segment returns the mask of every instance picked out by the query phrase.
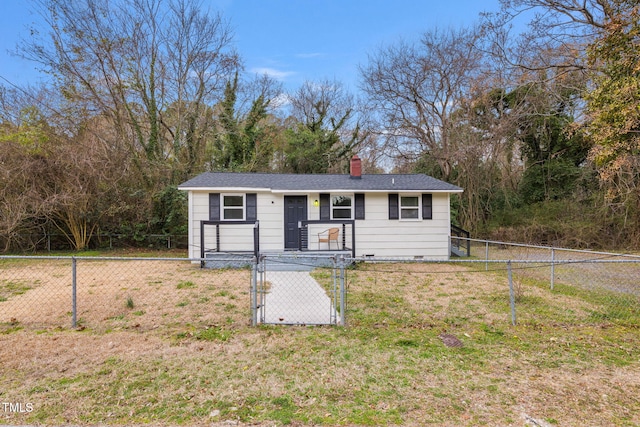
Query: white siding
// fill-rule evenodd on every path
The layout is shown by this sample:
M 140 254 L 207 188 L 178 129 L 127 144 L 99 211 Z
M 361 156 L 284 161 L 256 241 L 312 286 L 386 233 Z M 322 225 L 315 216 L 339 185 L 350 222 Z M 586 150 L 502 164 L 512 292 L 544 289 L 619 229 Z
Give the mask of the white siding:
M 450 216 L 448 194 L 436 193 L 432 195 L 433 209 L 433 220 L 388 220 L 388 195 L 380 193 L 370 193 L 365 195 L 365 220 L 356 220 L 356 256 L 371 255 L 382 257 L 411 257 L 420 256 L 433 259 L 448 259 L 449 254 Z
M 382 257 L 414 257 L 419 256 L 432 259 L 449 259 L 450 216 L 449 193 L 434 193 L 432 197 L 433 209 L 433 220 L 388 220 L 388 195 L 384 193 L 366 193 L 365 198 L 365 220 L 356 220 L 356 256 L 372 255 Z M 257 193 L 257 209 L 260 231 L 260 251 L 281 251 L 284 247 L 284 194 Z M 189 257 L 200 258 L 200 221 L 209 220 L 209 191 L 189 191 Z M 220 250 L 225 251 L 251 251 L 253 247 L 253 229 L 251 225 L 221 225 L 220 240 Z M 330 224 L 309 225 L 309 250 L 318 249 L 317 232 L 331 228 Z M 319 199 L 319 193 L 309 193 L 308 198 L 308 220 L 319 220 L 319 207 L 313 202 Z M 215 248 L 215 226 L 205 226 L 205 248 Z M 351 228 L 346 226 L 346 246 L 351 247 Z M 320 248 L 327 249 L 326 243 Z M 342 243 L 342 233 L 338 239 Z
M 257 202 L 257 213 L 260 224 L 260 251 L 281 251 L 284 247 L 284 207 L 283 196 L 280 194 L 262 193 L 258 193 Z
M 189 254 L 190 258 L 200 258 L 200 221 L 209 220 L 209 199 L 208 192 L 201 192 L 189 191 Z M 207 240 L 215 240 L 207 232 Z
M 388 193 L 366 193 L 365 198 L 365 220 L 355 220 L 356 256 L 371 255 L 383 257 L 414 257 L 419 256 L 432 259 L 448 259 L 450 254 L 449 242 L 450 238 L 450 206 L 449 193 L 436 193 L 432 195 L 433 211 L 432 220 L 388 220 Z M 309 243 L 309 250 L 329 248 L 326 243 L 318 244 L 318 233 L 334 226 L 330 224 L 311 224 L 308 229 Z M 351 228 L 348 224 L 344 230 L 346 247 L 352 247 L 352 237 Z M 310 202 L 309 215 L 309 220 L 319 220 L 319 208 L 315 207 Z M 340 229 L 339 248 L 342 244 L 343 230 L 341 225 L 337 225 Z M 319 194 L 309 194 L 310 201 L 318 199 Z

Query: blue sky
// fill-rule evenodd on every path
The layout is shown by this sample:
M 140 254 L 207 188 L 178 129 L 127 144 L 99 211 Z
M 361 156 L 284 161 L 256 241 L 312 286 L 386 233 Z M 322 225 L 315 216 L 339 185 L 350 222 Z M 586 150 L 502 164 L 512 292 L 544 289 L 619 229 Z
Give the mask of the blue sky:
M 498 11 L 499 0 L 229 0 L 201 0 L 205 9 L 220 11 L 234 29 L 234 40 L 237 50 L 244 59 L 246 70 L 253 73 L 267 73 L 280 80 L 288 90 L 297 88 L 306 80 L 336 79 L 342 83 L 355 93 L 358 83 L 358 64 L 366 64 L 367 56 L 383 45 L 394 43 L 401 39 L 416 40 L 422 32 L 431 28 L 470 26 L 477 21 L 481 11 Z M 28 1 L 1 0 L 2 12 L 0 16 L 0 84 L 7 85 L 7 81 L 20 85 L 36 83 L 44 77 L 37 72 L 34 64 L 9 55 L 8 51 L 13 50 L 20 37 L 28 34 L 28 27 L 39 22 Z

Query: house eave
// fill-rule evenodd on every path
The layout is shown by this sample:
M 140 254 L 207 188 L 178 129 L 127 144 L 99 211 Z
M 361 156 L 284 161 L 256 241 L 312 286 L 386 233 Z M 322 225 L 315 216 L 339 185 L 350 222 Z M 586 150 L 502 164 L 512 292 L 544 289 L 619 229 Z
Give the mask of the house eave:
M 416 193 L 416 194 L 428 192 L 429 193 L 462 193 L 463 189 L 457 190 L 445 190 L 423 189 L 355 189 L 324 189 L 302 190 L 288 190 L 284 189 L 272 190 L 271 192 L 275 194 L 296 194 L 321 193 L 394 193 Z
M 462 193 L 464 189 L 437 190 L 435 189 L 400 189 L 396 188 L 382 189 L 309 189 L 305 190 L 297 189 L 277 189 L 263 188 L 241 187 L 178 187 L 178 189 L 183 191 L 220 192 L 269 192 L 275 194 L 298 194 L 321 193 L 403 193 L 407 194 L 416 193 L 416 194 L 428 192 L 429 193 Z
M 178 187 L 179 190 L 186 191 L 205 191 L 209 192 L 213 191 L 226 192 L 269 192 L 273 191 L 269 188 L 263 188 L 241 187 Z

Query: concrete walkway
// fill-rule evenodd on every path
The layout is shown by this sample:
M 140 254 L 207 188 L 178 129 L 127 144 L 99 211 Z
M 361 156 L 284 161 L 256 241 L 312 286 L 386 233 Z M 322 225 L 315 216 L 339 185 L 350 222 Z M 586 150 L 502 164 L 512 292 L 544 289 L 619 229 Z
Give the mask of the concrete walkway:
M 268 291 L 265 296 L 265 301 L 263 309 L 263 322 L 268 324 L 326 325 L 336 323 L 337 312 L 325 290 L 306 271 L 266 271 L 265 280 L 268 284 Z

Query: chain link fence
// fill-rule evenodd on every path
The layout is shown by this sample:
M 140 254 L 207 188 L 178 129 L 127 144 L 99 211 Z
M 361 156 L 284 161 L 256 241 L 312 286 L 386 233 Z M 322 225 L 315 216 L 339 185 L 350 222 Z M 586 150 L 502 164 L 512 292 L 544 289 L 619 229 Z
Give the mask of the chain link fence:
M 93 233 L 89 241 L 87 247 L 93 249 L 139 248 L 170 249 L 183 249 L 188 248 L 188 235 L 172 234 L 141 234 Z M 51 232 L 52 233 L 42 233 L 20 234 L 13 236 L 10 246 L 12 251 L 45 251 L 49 252 L 75 250 L 74 246 L 67 236 L 63 234 Z M 4 247 L 5 243 L 0 235 L 0 246 Z
M 334 257 L 270 256 L 250 257 L 238 266 L 238 259 L 219 254 L 218 259 L 152 258 L 0 256 L 0 326 L 7 328 L 85 328 L 101 332 L 126 329 L 160 332 L 164 334 L 220 334 L 239 325 L 279 324 L 296 325 L 341 325 L 376 320 L 373 325 L 415 315 L 428 324 L 429 318 L 456 323 L 480 319 L 488 324 L 558 324 L 575 325 L 616 323 L 640 325 L 640 256 L 569 250 L 473 240 L 470 258 L 456 258 L 446 261 L 368 258 L 364 260 Z M 365 317 L 373 309 L 377 310 L 374 316 Z
M 485 271 L 503 270 L 506 263 L 511 271 L 513 291 L 519 312 L 531 311 L 535 319 L 541 322 L 548 310 L 541 308 L 534 310 L 530 307 L 535 301 L 543 296 L 551 299 L 557 308 L 556 312 L 564 322 L 571 323 L 581 322 L 590 323 L 601 321 L 637 322 L 640 308 L 640 255 L 579 250 L 551 247 L 469 239 L 471 250 L 471 259 L 484 265 Z M 576 306 L 575 301 L 582 301 L 580 307 Z
M 638 264 L 640 260 L 640 255 L 579 250 L 469 239 L 471 246 L 471 255 L 473 259 L 484 260 L 487 271 L 492 263 L 511 261 L 521 276 L 548 282 L 549 289 L 554 290 L 556 284 L 574 286 L 595 292 L 602 291 L 612 291 L 640 295 L 640 286 L 638 282 Z

